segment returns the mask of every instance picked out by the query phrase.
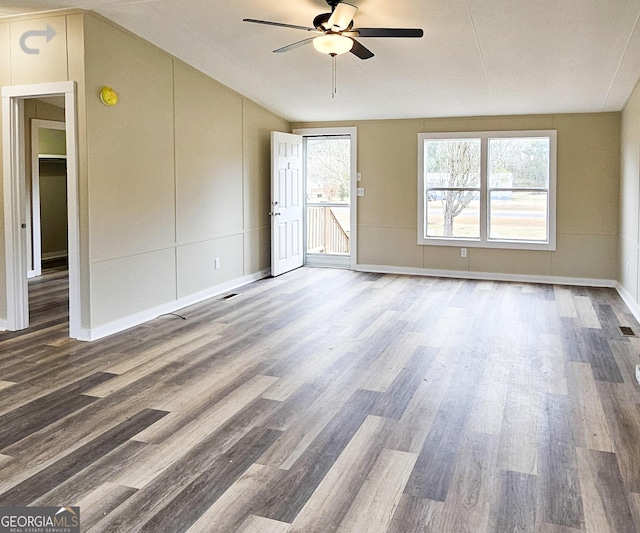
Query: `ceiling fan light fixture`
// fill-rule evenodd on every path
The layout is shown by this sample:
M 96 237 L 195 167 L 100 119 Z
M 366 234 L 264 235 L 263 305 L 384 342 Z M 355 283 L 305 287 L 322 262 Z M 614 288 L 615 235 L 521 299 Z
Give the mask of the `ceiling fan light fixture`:
M 354 42 L 352 39 L 342 35 L 334 33 L 328 33 L 313 39 L 313 45 L 319 52 L 331 55 L 338 55 L 346 53 L 352 49 Z

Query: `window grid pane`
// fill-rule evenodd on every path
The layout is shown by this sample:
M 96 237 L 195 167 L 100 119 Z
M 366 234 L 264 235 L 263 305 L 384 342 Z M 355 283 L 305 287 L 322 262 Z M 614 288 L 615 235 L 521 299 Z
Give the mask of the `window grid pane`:
M 548 193 L 544 191 L 523 191 L 516 189 L 502 189 L 497 191 L 492 191 L 489 196 L 489 238 L 493 240 L 527 241 L 534 242 L 546 242 L 548 238 Z
M 425 171 L 426 177 L 424 202 L 425 218 L 425 237 L 462 238 L 480 238 L 480 225 L 481 143 L 481 139 L 435 139 L 425 141 Z

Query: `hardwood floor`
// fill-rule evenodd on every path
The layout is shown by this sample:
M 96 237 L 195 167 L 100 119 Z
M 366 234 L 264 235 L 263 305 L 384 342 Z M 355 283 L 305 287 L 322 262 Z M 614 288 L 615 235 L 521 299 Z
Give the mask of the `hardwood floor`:
M 237 298 L 211 300 L 180 311 L 186 320 L 172 314 L 98 342 L 83 343 L 67 339 L 65 272 L 53 269 L 31 284 L 32 327 L 23 333 L 0 332 L 0 505 L 80 505 L 83 532 L 289 532 L 388 533 L 433 532 L 631 533 L 640 530 L 640 388 L 633 377 L 640 352 L 640 337 L 623 337 L 618 326 L 630 326 L 640 336 L 640 327 L 614 290 L 366 274 L 339 270 L 303 269 L 242 288 Z

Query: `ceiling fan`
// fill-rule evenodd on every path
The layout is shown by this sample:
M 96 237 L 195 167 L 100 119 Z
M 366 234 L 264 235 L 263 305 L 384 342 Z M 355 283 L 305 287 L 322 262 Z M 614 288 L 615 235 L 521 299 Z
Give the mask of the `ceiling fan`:
M 282 53 L 312 43 L 317 50 L 333 57 L 345 53 L 350 52 L 364 61 L 374 56 L 373 52 L 361 44 L 355 37 L 368 38 L 394 37 L 399 38 L 419 38 L 423 36 L 423 30 L 415 28 L 354 28 L 354 16 L 358 7 L 336 0 L 325 0 L 331 8 L 331 13 L 324 13 L 315 17 L 313 21 L 313 27 L 307 27 L 275 22 L 252 19 L 242 19 L 246 22 L 297 29 L 320 34 L 316 37 L 311 37 L 274 50 L 275 53 Z

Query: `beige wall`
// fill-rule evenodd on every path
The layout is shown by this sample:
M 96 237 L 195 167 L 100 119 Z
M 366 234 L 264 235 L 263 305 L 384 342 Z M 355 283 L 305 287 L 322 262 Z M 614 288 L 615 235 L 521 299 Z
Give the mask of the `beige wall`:
M 116 25 L 90 12 L 27 18 L 0 24 L 0 85 L 39 83 L 72 79 L 78 82 L 79 203 L 81 230 L 81 273 L 87 289 L 84 293 L 82 327 L 93 329 L 213 287 L 269 268 L 268 216 L 270 172 L 268 143 L 271 130 L 290 131 L 290 124 Z M 61 40 L 45 54 L 21 57 L 16 40 L 28 26 L 52 24 Z M 120 103 L 110 109 L 100 102 L 98 94 L 102 85 L 110 85 L 119 93 Z M 1 239 L 0 288 L 4 289 L 4 243 Z M 0 304 L 0 319 L 7 317 L 4 299 Z M 213 259 L 221 258 L 221 269 L 214 269 Z
M 272 129 L 290 132 L 291 125 L 196 70 L 96 15 L 86 14 L 84 27 L 86 68 L 88 169 L 91 283 L 91 324 L 93 328 L 267 269 L 264 250 L 269 248 L 268 216 L 269 152 L 263 149 Z M 100 103 L 98 92 L 102 85 L 111 85 L 119 94 L 119 105 L 109 108 Z M 259 203 L 258 212 L 265 215 L 260 221 L 246 212 L 255 207 L 256 193 Z M 214 259 L 220 258 L 221 269 L 214 269 Z
M 58 256 L 67 255 L 67 212 L 66 189 L 67 182 L 66 175 L 66 166 L 64 162 L 52 162 L 44 160 L 40 162 L 40 169 L 39 174 L 40 210 L 41 246 L 42 257 L 46 259 L 53 255 Z
M 358 200 L 358 264 L 411 268 L 613 280 L 617 279 L 617 255 L 620 125 L 620 113 L 596 114 L 374 121 L 332 123 L 294 123 L 295 128 L 338 126 L 354 126 L 358 128 L 358 168 L 366 194 Z M 469 248 L 467 258 L 461 258 L 457 247 L 417 246 L 417 133 L 424 132 L 511 130 L 528 130 L 532 129 L 556 129 L 558 133 L 557 248 L 556 252 Z
M 618 279 L 621 287 L 636 305 L 640 304 L 639 284 L 640 266 L 640 236 L 639 232 L 640 220 L 640 87 L 637 85 L 622 113 L 622 118 L 620 206 L 620 235 L 619 239 L 620 269 Z

